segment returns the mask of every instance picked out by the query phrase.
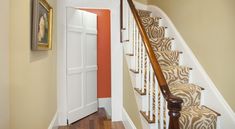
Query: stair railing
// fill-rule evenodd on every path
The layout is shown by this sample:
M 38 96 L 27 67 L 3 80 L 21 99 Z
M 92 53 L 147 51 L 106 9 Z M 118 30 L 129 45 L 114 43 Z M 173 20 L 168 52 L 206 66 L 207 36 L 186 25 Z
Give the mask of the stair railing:
M 121 0 L 120 6 L 121 22 L 121 27 L 120 25 L 121 32 L 126 31 L 128 31 L 128 40 L 123 40 L 124 37 L 122 33 L 121 34 L 121 41 L 128 41 L 132 45 L 129 51 L 131 52 L 134 59 L 132 62 L 132 68 L 131 68 L 134 72 L 139 74 L 140 78 L 137 84 L 142 85 L 137 87 L 141 92 L 148 96 L 145 104 L 146 106 L 141 109 L 143 110 L 142 114 L 149 119 L 149 122 L 155 122 L 159 129 L 164 129 L 168 127 L 170 129 L 179 129 L 179 120 L 181 108 L 181 104 L 184 103 L 182 99 L 173 95 L 170 91 L 166 80 L 153 50 L 149 39 L 137 10 L 132 0 Z M 168 120 L 165 113 L 168 108 Z M 167 109 L 165 108 L 167 103 Z M 126 28 L 123 26 L 126 25 Z

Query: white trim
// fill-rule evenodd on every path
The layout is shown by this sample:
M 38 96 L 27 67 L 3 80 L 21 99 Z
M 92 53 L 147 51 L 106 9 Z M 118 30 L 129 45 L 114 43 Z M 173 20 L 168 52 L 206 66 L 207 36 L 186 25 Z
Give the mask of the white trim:
M 99 98 L 98 100 L 98 104 L 99 108 L 105 108 L 105 110 L 109 118 L 112 114 L 111 107 L 111 98 Z
M 74 7 L 87 8 L 106 9 L 110 9 L 111 13 L 111 87 L 112 91 L 111 92 L 112 96 L 111 101 L 112 99 L 112 121 L 122 121 L 122 108 L 123 102 L 122 98 L 123 78 L 123 52 L 122 45 L 119 38 L 120 32 L 119 23 L 120 25 L 119 9 L 120 1 L 116 0 L 101 0 L 97 1 L 89 0 L 57 0 L 57 36 L 57 54 L 58 52 L 57 61 L 57 71 L 58 99 L 58 105 L 59 125 L 66 125 L 67 114 L 66 85 L 66 43 L 66 7 Z
M 134 124 L 133 122 L 126 111 L 124 107 L 123 107 L 122 111 L 122 115 L 123 123 L 125 127 L 125 129 L 137 129 Z
M 138 9 L 147 10 L 148 6 L 148 5 L 143 4 L 136 1 L 134 1 L 135 7 Z
M 66 91 L 67 93 L 66 84 L 66 43 L 65 45 L 66 39 L 66 10 L 65 6 L 66 2 L 65 0 L 58 0 L 57 3 L 57 16 L 58 14 L 57 21 L 57 85 L 58 89 L 57 94 L 57 105 L 58 109 L 59 125 L 67 125 L 67 96 Z
M 56 112 L 48 128 L 49 129 L 58 129 L 59 128 L 58 121 L 58 113 Z
M 146 9 L 152 12 L 152 16 L 159 16 L 163 18 L 163 20 L 161 23 L 161 25 L 169 27 L 167 28 L 169 36 L 171 36 L 175 38 L 175 49 L 179 50 L 183 52 L 183 58 L 184 60 L 182 61 L 183 65 L 187 65 L 193 68 L 191 82 L 195 83 L 205 88 L 207 90 L 203 91 L 204 95 L 204 99 L 203 104 L 204 104 L 213 109 L 219 112 L 222 116 L 219 117 L 220 123 L 219 121 L 220 124 L 217 129 L 218 129 L 222 128 L 227 129 L 231 128 L 235 126 L 235 116 L 233 111 L 219 91 L 216 87 L 215 85 L 201 65 L 197 59 L 194 55 L 192 51 L 182 37 L 175 27 L 174 25 L 167 15 L 158 7 L 153 5 L 149 5 Z M 140 4 L 142 7 L 147 6 L 137 2 L 134 3 L 138 3 L 138 7 Z M 213 100 L 215 101 L 210 101 Z

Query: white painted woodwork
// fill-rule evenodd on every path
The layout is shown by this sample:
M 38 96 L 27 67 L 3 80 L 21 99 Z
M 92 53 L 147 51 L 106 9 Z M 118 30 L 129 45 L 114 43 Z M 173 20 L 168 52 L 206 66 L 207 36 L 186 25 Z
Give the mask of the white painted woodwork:
M 98 69 L 97 64 L 97 18 L 96 14 L 91 13 L 79 10 L 72 8 L 68 8 L 67 11 L 67 115 L 69 124 L 81 119 L 97 111 L 97 69 Z
M 58 109 L 59 125 L 63 126 L 67 124 L 67 99 L 66 76 L 67 76 L 66 69 L 66 62 L 67 58 L 66 53 L 67 53 L 66 44 L 66 15 L 66 9 L 69 7 L 82 8 L 105 9 L 110 10 L 111 14 L 111 52 L 111 90 L 111 95 L 112 93 L 111 100 L 112 110 L 111 114 L 112 118 L 112 121 L 122 121 L 122 113 L 123 101 L 122 97 L 123 91 L 123 63 L 122 65 L 123 59 L 123 44 L 120 43 L 120 25 L 119 27 L 120 18 L 119 9 L 120 5 L 120 1 L 114 0 L 115 1 L 105 0 L 100 0 L 96 1 L 92 0 L 57 0 L 57 9 L 56 13 L 57 17 L 56 19 L 57 23 L 56 27 L 57 27 L 57 55 L 57 83 L 58 89 L 57 87 L 58 95 L 57 94 L 58 102 Z

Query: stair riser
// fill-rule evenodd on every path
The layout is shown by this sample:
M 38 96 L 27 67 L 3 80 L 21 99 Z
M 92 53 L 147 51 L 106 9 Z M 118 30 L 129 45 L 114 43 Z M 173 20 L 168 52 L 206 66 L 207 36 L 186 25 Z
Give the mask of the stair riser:
M 126 58 L 127 63 L 129 67 L 129 69 L 132 63 L 132 58 L 134 57 L 130 56 L 125 56 Z
M 189 83 L 190 68 L 175 68 L 173 69 L 163 69 L 163 71 L 164 77 L 165 77 L 168 84 L 169 85 L 180 84 L 184 84 Z
M 146 104 L 147 100 L 147 99 L 146 95 L 141 95 L 137 92 L 135 90 L 135 94 L 137 101 L 138 109 L 140 109 L 142 111 L 146 111 L 146 106 L 147 102 Z
M 145 28 L 147 28 L 153 26 L 159 26 L 159 19 L 155 18 L 142 18 L 142 23 Z
M 140 17 L 150 17 L 151 16 L 151 12 L 143 11 L 139 10 L 138 13 Z
M 136 84 L 135 83 L 136 88 L 141 89 L 141 75 L 140 74 L 136 74 L 135 78 L 135 82 Z
M 131 69 L 135 70 L 136 64 L 134 55 L 133 57 L 132 55 L 130 61 L 131 59 L 131 66 L 130 64 L 131 68 Z
M 217 118 L 217 114 L 212 111 L 206 107 L 205 106 L 201 106 L 200 109 L 202 112 L 206 113 L 206 114 L 202 116 L 200 115 L 196 115 L 199 110 L 199 108 L 193 108 L 191 107 L 187 109 L 183 109 L 181 112 L 180 123 L 180 128 L 183 129 L 196 129 L 200 128 L 211 129 L 216 129 Z
M 149 124 L 146 120 L 142 115 L 143 114 L 140 114 L 142 125 L 142 129 L 158 129 L 157 126 L 158 128 L 157 124 Z
M 124 48 L 123 46 L 125 54 L 128 54 L 126 53 L 131 54 L 132 54 L 132 44 L 129 40 L 129 42 L 122 43 L 124 44 Z M 125 32 L 125 31 L 124 30 L 124 32 Z M 123 33 L 123 35 L 124 35 L 124 34 Z
M 171 51 L 172 47 L 171 39 L 159 39 L 157 40 L 151 40 L 151 43 L 153 50 L 155 53 L 161 51 Z
M 195 106 L 199 106 L 201 102 L 201 91 L 192 91 L 194 90 L 189 91 L 185 91 L 183 92 L 182 90 L 178 89 L 177 90 L 175 89 L 173 90 L 171 89 L 172 94 L 183 99 L 183 103 L 182 107 Z
M 148 36 L 150 39 L 151 40 L 156 40 L 160 38 L 164 38 L 166 33 L 165 32 L 165 28 L 163 27 L 159 27 L 153 26 L 155 27 L 152 26 L 147 28 L 146 27 L 146 31 L 148 35 Z
M 161 67 L 166 67 L 174 65 L 174 66 L 178 66 L 179 64 L 179 57 L 180 53 L 176 51 L 171 51 L 169 52 L 159 52 L 155 53 L 156 56 Z

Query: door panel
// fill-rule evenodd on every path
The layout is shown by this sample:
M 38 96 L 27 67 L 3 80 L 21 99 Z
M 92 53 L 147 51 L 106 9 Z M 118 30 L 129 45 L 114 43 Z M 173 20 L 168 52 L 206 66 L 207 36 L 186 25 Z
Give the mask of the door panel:
M 98 36 L 89 34 L 87 35 L 86 36 L 86 50 L 85 48 L 87 57 L 86 60 L 86 65 L 89 66 L 95 66 L 96 68 L 97 62 L 97 45 L 96 40 L 97 42 L 97 37 Z
M 67 11 L 67 100 L 68 118 L 69 124 L 74 122 L 91 114 L 92 113 L 96 112 L 98 107 L 97 102 L 97 68 L 98 70 L 97 63 L 97 16 L 94 14 L 79 10 L 77 10 L 72 8 L 68 8 Z
M 90 71 L 86 73 L 87 77 L 86 79 L 87 83 L 87 93 L 86 91 L 87 95 L 87 104 L 91 104 L 96 101 L 97 97 L 97 92 L 89 92 L 92 91 L 97 91 L 97 87 L 94 87 L 94 85 L 97 85 L 97 76 L 95 71 Z M 91 81 L 92 80 L 94 81 Z
M 83 16 L 86 16 L 84 17 L 83 18 L 83 22 L 86 24 L 84 24 L 87 29 L 88 30 L 92 30 L 96 31 L 97 30 L 97 18 L 96 14 L 91 13 L 89 12 L 83 11 Z M 95 14 L 95 18 L 94 16 Z M 95 20 L 96 22 L 94 22 Z
M 83 103 L 82 101 L 83 93 L 81 89 L 82 89 L 82 82 L 83 84 L 82 79 L 83 81 L 82 76 L 82 74 L 72 74 L 74 75 L 70 75 L 70 77 L 68 79 L 68 85 L 71 87 L 69 88 L 68 89 L 69 96 L 68 101 L 69 106 L 68 104 L 69 109 L 67 110 L 71 111 L 81 108 L 82 108 L 82 103 Z M 76 99 L 76 101 L 72 101 L 74 100 L 75 97 Z
M 68 32 L 68 40 L 66 40 L 70 43 L 67 46 L 69 51 L 66 53 L 68 53 L 67 57 L 68 63 L 68 67 L 70 68 L 81 67 L 83 62 L 82 61 L 84 60 L 81 60 L 83 56 L 82 41 L 82 34 L 81 32 L 69 31 Z

